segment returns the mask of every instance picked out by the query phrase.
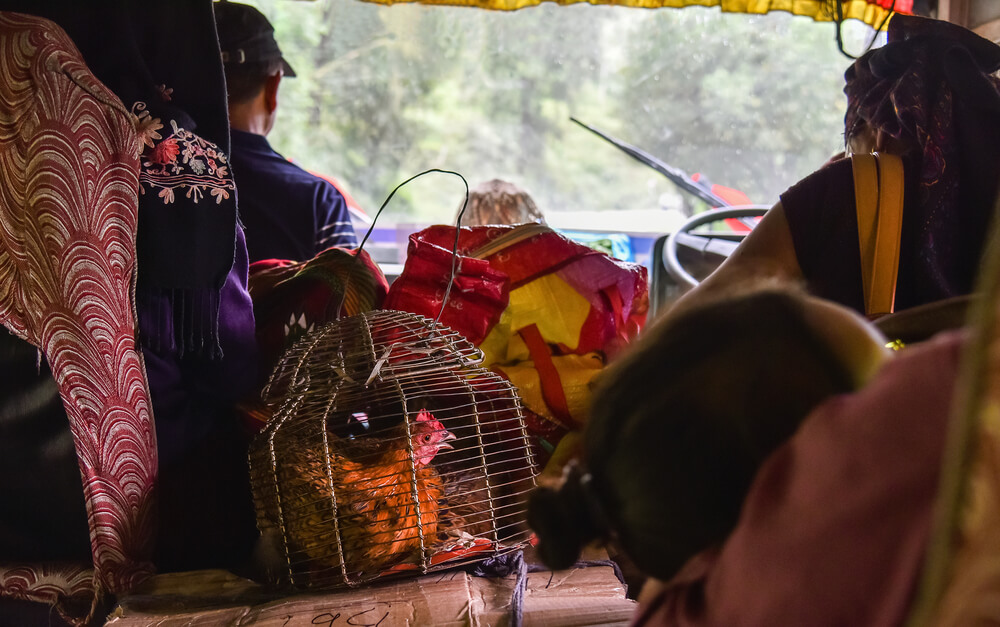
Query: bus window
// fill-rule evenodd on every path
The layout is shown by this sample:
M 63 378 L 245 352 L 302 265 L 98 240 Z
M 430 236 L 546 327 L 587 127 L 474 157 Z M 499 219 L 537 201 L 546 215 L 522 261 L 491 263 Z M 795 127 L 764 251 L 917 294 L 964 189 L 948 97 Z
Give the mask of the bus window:
M 528 190 L 552 226 L 558 229 L 647 236 L 646 248 L 657 234 L 669 232 L 681 219 L 708 206 L 660 175 L 569 120 L 572 115 L 636 146 L 713 186 L 734 192 L 756 204 L 772 204 L 786 188 L 843 149 L 843 73 L 850 61 L 837 50 L 832 25 L 782 13 L 752 16 L 696 7 L 656 11 L 584 4 L 558 6 L 551 4 L 509 12 L 417 5 L 381 6 L 353 0 L 244 0 L 259 7 L 276 27 L 276 37 L 298 76 L 282 81 L 278 121 L 268 138 L 276 149 L 310 170 L 334 177 L 370 215 L 397 183 L 427 168 L 445 168 L 463 173 L 471 186 L 498 177 Z M 398 193 L 380 221 L 380 226 L 451 222 L 464 192 L 458 179 L 430 176 L 415 181 Z M 858 50 L 872 32 L 861 23 L 847 22 L 848 48 Z

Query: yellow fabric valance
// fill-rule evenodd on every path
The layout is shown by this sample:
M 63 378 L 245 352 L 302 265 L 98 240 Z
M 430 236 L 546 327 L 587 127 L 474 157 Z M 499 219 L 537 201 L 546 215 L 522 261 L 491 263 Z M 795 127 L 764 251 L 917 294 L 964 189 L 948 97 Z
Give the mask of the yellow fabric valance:
M 491 10 L 511 11 L 548 2 L 564 5 L 586 2 L 597 4 L 643 8 L 681 8 L 690 6 L 719 7 L 724 12 L 763 14 L 773 11 L 782 11 L 810 17 L 819 21 L 832 21 L 834 16 L 830 13 L 831 3 L 820 0 L 366 0 L 374 3 L 388 5 L 404 2 L 418 2 L 424 4 L 474 7 Z M 848 0 L 843 3 L 843 15 L 845 19 L 858 19 L 871 26 L 881 26 L 888 12 L 882 7 L 867 0 Z M 908 13 L 913 0 L 897 1 L 897 12 Z M 899 5 L 907 5 L 905 9 Z

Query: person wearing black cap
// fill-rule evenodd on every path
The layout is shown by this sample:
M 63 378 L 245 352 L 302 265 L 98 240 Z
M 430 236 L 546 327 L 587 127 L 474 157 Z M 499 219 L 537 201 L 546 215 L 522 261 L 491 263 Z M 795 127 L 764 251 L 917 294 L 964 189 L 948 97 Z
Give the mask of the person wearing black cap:
M 227 85 L 231 131 L 231 165 L 236 184 L 239 212 L 245 228 L 250 261 L 269 259 L 307 260 L 328 247 L 356 247 L 357 242 L 344 197 L 332 184 L 303 170 L 272 149 L 266 138 L 276 119 L 279 86 L 282 78 L 296 75 L 290 64 L 284 59 L 274 36 L 274 29 L 265 16 L 252 6 L 231 2 L 214 2 L 216 21 Z

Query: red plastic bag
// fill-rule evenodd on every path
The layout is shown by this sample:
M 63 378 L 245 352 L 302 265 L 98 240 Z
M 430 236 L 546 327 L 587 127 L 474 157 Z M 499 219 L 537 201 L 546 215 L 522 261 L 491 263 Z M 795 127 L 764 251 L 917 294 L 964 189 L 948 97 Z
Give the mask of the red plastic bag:
M 455 279 L 442 314 L 441 309 L 452 271 L 456 227 L 432 226 L 411 236 L 404 271 L 391 287 L 384 308 L 413 312 L 434 319 L 441 313 L 441 323 L 457 330 L 484 351 L 484 365 L 506 376 L 517 386 L 527 407 L 534 413 L 527 423 L 547 454 L 551 452 L 566 433 L 577 430 L 586 421 L 590 379 L 642 329 L 648 309 L 648 287 L 645 267 L 617 260 L 572 241 L 543 225 L 464 227 L 458 230 L 458 251 L 454 259 Z

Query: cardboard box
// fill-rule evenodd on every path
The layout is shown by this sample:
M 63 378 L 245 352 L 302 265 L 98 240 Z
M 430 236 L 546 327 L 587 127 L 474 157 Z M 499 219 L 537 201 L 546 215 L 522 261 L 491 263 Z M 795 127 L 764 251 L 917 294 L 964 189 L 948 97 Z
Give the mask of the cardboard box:
M 276 598 L 258 585 L 219 570 L 160 575 L 122 601 L 105 624 L 115 627 L 246 626 L 278 627 L 403 626 L 501 626 L 510 624 L 510 603 L 517 576 L 498 578 L 473 577 L 462 571 L 449 571 L 360 588 Z M 529 573 L 524 599 L 523 622 L 525 627 L 572 627 L 596 625 L 627 625 L 635 609 L 635 603 L 625 598 L 625 589 L 610 567 L 596 566 L 565 571 Z

